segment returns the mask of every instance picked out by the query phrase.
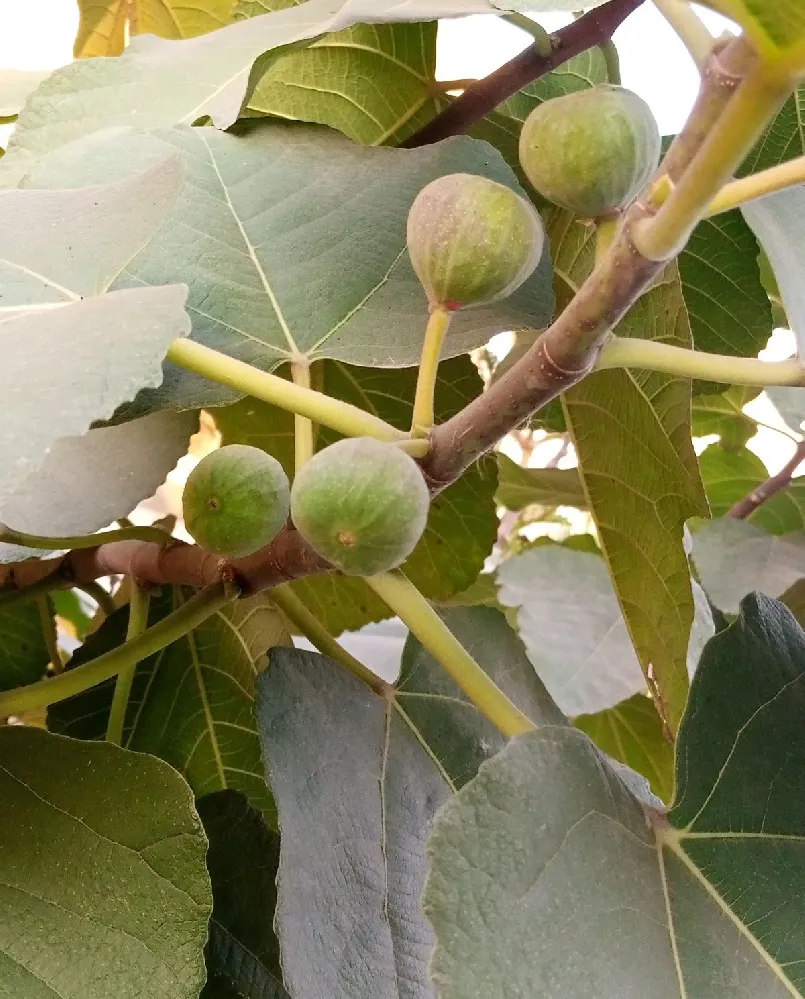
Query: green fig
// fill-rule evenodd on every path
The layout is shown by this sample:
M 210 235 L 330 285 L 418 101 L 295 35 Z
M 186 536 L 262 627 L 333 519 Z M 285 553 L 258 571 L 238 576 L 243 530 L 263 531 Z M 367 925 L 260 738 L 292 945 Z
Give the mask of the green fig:
M 377 574 L 397 567 L 409 556 L 424 532 L 429 508 L 429 493 L 418 465 L 412 458 L 396 446 L 369 438 L 354 438 L 340 441 L 318 452 L 296 475 L 291 491 L 291 516 L 295 526 L 316 552 L 346 574 L 365 576 Z
M 188 477 L 183 492 L 183 512 L 186 529 L 201 548 L 226 558 L 239 558 L 252 554 L 269 543 L 281 530 L 288 518 L 290 485 L 282 466 L 275 458 L 258 448 L 233 443 L 214 451 L 201 460 Z
M 520 137 L 519 152 L 522 168 L 536 191 L 548 200 L 583 217 L 600 219 L 626 207 L 646 185 L 658 166 L 661 152 L 661 139 L 657 124 L 648 105 L 635 93 L 619 86 L 601 85 L 547 101 L 534 109 L 524 123 Z
M 442 176 L 424 187 L 415 200 L 409 213 L 407 231 L 408 249 L 413 267 L 428 296 L 431 308 L 440 307 L 453 311 L 465 307 L 485 305 L 509 296 L 533 273 L 541 257 L 544 243 L 544 231 L 540 217 L 531 204 L 508 187 L 481 176 L 464 174 Z

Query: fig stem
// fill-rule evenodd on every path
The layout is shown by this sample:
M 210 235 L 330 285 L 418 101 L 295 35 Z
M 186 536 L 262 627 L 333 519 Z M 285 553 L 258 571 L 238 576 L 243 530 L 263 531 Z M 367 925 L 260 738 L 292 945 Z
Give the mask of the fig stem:
M 620 222 L 619 218 L 601 218 L 596 221 L 596 263 L 600 263 L 607 254 L 617 235 Z
M 273 588 L 269 595 L 289 620 L 319 651 L 344 667 L 375 692 L 382 695 L 386 688 L 386 684 L 339 643 L 293 591 L 287 583 Z
M 408 435 L 375 416 L 357 407 L 288 381 L 278 376 L 264 372 L 250 365 L 183 337 L 174 341 L 168 350 L 167 357 L 179 366 L 293 413 L 297 413 L 348 436 L 368 436 L 391 442 L 407 439 Z
M 710 203 L 707 215 L 713 216 L 733 209 L 752 201 L 805 182 L 805 155 L 795 159 L 741 179 L 726 184 Z
M 553 50 L 554 44 L 550 34 L 540 24 L 524 14 L 516 12 L 511 12 L 501 15 L 501 19 L 529 34 L 534 39 L 534 47 L 539 56 L 546 57 L 550 56 Z
M 315 450 L 314 439 L 314 426 L 311 420 L 295 411 L 294 419 L 295 468 L 297 473 L 301 468 L 313 455 Z M 291 372 L 294 385 L 309 391 L 311 390 L 310 365 L 306 361 L 291 363 Z
M 604 370 L 614 368 L 637 368 L 665 373 L 681 377 L 755 387 L 782 386 L 805 386 L 805 361 L 797 358 L 774 362 L 751 358 L 725 356 L 697 351 L 658 342 L 639 339 L 612 337 L 603 348 L 596 363 L 595 370 Z
M 78 694 L 117 675 L 121 671 L 154 654 L 191 631 L 240 595 L 238 588 L 228 581 L 219 581 L 201 590 L 183 605 L 143 633 L 93 660 L 66 671 L 53 678 L 38 681 L 32 684 L 0 692 L 0 718 L 40 709 Z
M 108 742 L 122 746 L 126 713 L 138 661 L 134 661 L 119 672 L 117 678 L 108 720 L 106 738 Z M 147 630 L 150 601 L 150 592 L 132 579 L 126 642 L 130 642 Z
M 92 548 L 105 543 L 136 540 L 152 542 L 164 545 L 171 541 L 171 535 L 162 528 L 147 526 L 132 526 L 88 535 L 66 536 L 40 536 L 17 531 L 4 524 L 0 524 L 0 542 L 36 549 L 51 550 L 72 550 Z
M 62 673 L 64 665 L 61 652 L 58 646 L 58 634 L 52 604 L 49 596 L 46 592 L 36 599 L 43 636 L 48 655 L 51 668 L 54 674 Z
M 432 308 L 426 329 L 416 388 L 411 431 L 411 437 L 415 439 L 428 437 L 435 422 L 434 405 L 435 388 L 442 346 L 453 315 L 445 306 L 438 305 Z
M 422 594 L 400 570 L 364 578 L 366 582 L 374 591 L 407 626 L 411 632 L 439 663 L 482 714 L 505 736 L 511 737 L 534 729 L 534 724 L 499 688 L 455 637 Z
M 639 253 L 648 260 L 660 262 L 672 259 L 684 246 L 693 228 L 707 212 L 709 204 L 754 146 L 772 117 L 784 102 L 793 88 L 792 80 L 760 59 L 756 59 L 696 155 L 654 217 L 638 220 L 632 231 L 632 240 Z
M 621 72 L 620 60 L 617 47 L 611 38 L 598 46 L 604 58 L 608 81 L 611 85 L 620 86 L 622 81 Z
M 690 3 L 685 0 L 653 0 L 655 6 L 678 36 L 684 45 L 697 67 L 701 69 L 705 63 L 712 47 L 714 39 L 707 27 L 692 7 Z

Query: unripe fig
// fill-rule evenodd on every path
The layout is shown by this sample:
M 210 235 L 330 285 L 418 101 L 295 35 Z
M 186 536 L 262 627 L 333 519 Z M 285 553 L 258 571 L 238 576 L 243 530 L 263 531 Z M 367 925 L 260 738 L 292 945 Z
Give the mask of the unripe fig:
M 290 487 L 288 479 L 280 463 L 264 451 L 247 445 L 233 444 L 220 448 L 203 458 L 189 475 L 183 491 L 183 512 L 186 529 L 201 548 L 226 558 L 240 558 L 251 554 L 266 545 L 280 532 L 288 517 Z
M 295 526 L 316 552 L 346 574 L 368 576 L 398 567 L 410 554 L 425 530 L 429 505 L 429 493 L 417 463 L 398 447 L 369 438 L 355 438 L 340 441 L 319 452 L 303 466 L 296 476 L 291 491 L 291 516 Z
M 658 166 L 661 150 L 661 140 L 657 124 L 648 105 L 635 93 L 618 86 L 601 85 L 547 101 L 535 108 L 527 118 L 521 131 L 519 152 L 522 168 L 536 191 L 548 200 L 579 215 L 590 218 L 604 217 L 627 206 L 645 186 Z
M 407 240 L 412 265 L 425 290 L 432 308 L 438 306 L 454 311 L 464 307 L 485 305 L 509 296 L 533 273 L 541 257 L 544 241 L 544 231 L 540 217 L 530 203 L 506 186 L 477 175 L 454 174 L 439 178 L 425 186 L 415 200 L 408 215 Z

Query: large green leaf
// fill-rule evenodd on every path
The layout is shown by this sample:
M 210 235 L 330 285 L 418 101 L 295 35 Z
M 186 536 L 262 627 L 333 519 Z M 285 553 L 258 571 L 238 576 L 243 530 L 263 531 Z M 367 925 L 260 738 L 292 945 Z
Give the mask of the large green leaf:
M 366 145 L 396 144 L 420 127 L 440 109 L 442 99 L 435 81 L 437 23 L 386 25 L 360 25 L 324 37 L 303 50 L 289 53 L 270 67 L 257 84 L 248 104 L 249 112 L 320 123 L 338 129 L 354 140 Z M 253 16 L 294 5 L 297 0 L 241 0 L 236 9 L 235 16 Z
M 161 382 L 161 363 L 170 342 L 188 331 L 189 323 L 183 308 L 187 290 L 180 286 L 130 290 L 103 294 L 122 269 L 156 232 L 176 197 L 180 182 L 180 164 L 175 156 L 123 181 L 78 191 L 0 191 L 0 341 L 3 363 L 0 373 L 0 393 L 5 404 L 0 442 L 0 500 L 5 501 L 36 468 L 58 438 L 86 433 L 93 421 L 111 416 L 118 404 L 130 399 L 144 386 Z M 131 204 L 142 206 L 132 214 Z
M 803 861 L 801 804 L 805 767 L 805 739 L 801 722 L 805 704 L 805 634 L 783 606 L 755 596 L 744 603 L 740 621 L 711 640 L 693 683 L 690 703 L 679 734 L 675 804 L 667 816 L 621 781 L 581 732 L 548 727 L 515 739 L 440 811 L 429 846 L 431 866 L 423 901 L 439 941 L 430 966 L 439 999 L 464 999 L 468 996 L 543 996 L 547 999 L 617 996 L 621 999 L 783 998 L 805 994 L 805 938 L 801 931 L 805 905 L 796 880 Z
M 710 600 L 724 613 L 737 614 L 739 602 L 749 593 L 756 590 L 770 597 L 778 597 L 805 574 L 805 532 L 779 536 L 773 536 L 754 523 L 739 520 L 726 519 L 704 524 L 694 532 L 692 556 L 698 576 Z
M 601 556 L 556 545 L 544 545 L 505 560 L 497 570 L 498 598 L 502 605 L 516 609 L 518 630 L 532 663 L 552 696 L 564 713 L 570 716 L 595 713 L 613 707 L 630 696 L 645 689 L 646 683 L 605 563 Z M 700 591 L 695 599 L 695 615 L 685 653 L 686 672 L 693 673 L 705 643 L 713 634 L 713 622 Z
M 743 407 L 759 394 L 759 389 L 740 386 L 734 386 L 723 393 L 697 395 L 693 401 L 693 436 L 719 435 L 722 448 L 729 450 L 740 450 L 757 431 L 757 423 L 743 412 Z
M 44 676 L 50 658 L 44 639 L 42 622 L 36 602 L 30 602 L 7 609 L 0 608 L 0 690 L 7 690 L 15 687 L 35 682 Z
M 206 952 L 208 980 L 200 999 L 289 999 L 283 986 L 279 957 L 279 947 L 273 925 L 276 903 L 276 880 L 280 844 L 279 835 L 267 827 L 262 815 L 241 795 L 232 791 L 219 791 L 201 798 L 196 804 L 209 841 L 207 864 L 212 884 L 213 910 Z
M 418 364 L 427 316 L 427 301 L 406 254 L 406 225 L 409 208 L 420 189 L 436 177 L 456 171 L 475 172 L 517 188 L 513 174 L 494 150 L 484 143 L 461 137 L 417 150 L 365 149 L 322 127 L 257 122 L 238 135 L 182 126 L 151 135 L 129 130 L 93 138 L 49 157 L 25 182 L 36 186 L 85 184 L 100 176 L 128 172 L 178 151 L 184 163 L 186 180 L 182 195 L 159 236 L 127 268 L 118 284 L 141 286 L 180 280 L 189 283 L 194 339 L 269 371 L 288 359 L 328 357 L 369 366 L 397 367 Z M 452 323 L 444 354 L 452 357 L 481 345 L 494 333 L 511 326 L 546 321 L 553 309 L 548 252 L 534 275 L 509 299 L 484 308 L 463 310 Z M 218 405 L 238 398 L 240 393 L 169 366 L 163 390 L 142 405 Z
M 180 771 L 198 796 L 228 788 L 242 791 L 273 823 L 275 810 L 262 776 L 258 738 L 253 713 L 255 679 L 269 647 L 291 643 L 282 617 L 266 596 L 257 596 L 224 608 L 199 627 L 138 666 L 127 711 L 123 743 L 126 748 L 159 756 Z M 49 708 L 48 721 L 49 729 L 80 739 L 104 739 L 114 684 L 112 680 Z M 124 609 L 109 618 L 97 632 L 92 635 L 71 660 L 71 666 L 79 665 L 119 645 L 124 639 L 128 612 Z M 152 625 L 176 608 L 182 596 L 166 589 L 160 597 L 152 599 L 148 621 Z
M 233 125 L 257 80 L 276 58 L 289 52 L 289 47 L 361 23 L 414 22 L 498 11 L 486 0 L 372 0 L 311 0 L 307 3 L 241 21 L 200 37 L 178 40 L 162 40 L 150 35 L 135 37 L 122 56 L 82 61 L 56 71 L 29 97 L 3 162 L 4 177 L 20 176 L 32 158 L 104 127 L 126 125 L 151 128 L 194 122 L 209 116 L 220 129 Z
M 674 784 L 674 756 L 673 745 L 664 729 L 658 713 L 651 699 L 643 693 L 639 693 L 612 708 L 598 713 L 578 716 L 574 720 L 574 724 L 591 738 L 601 750 L 642 775 L 649 781 L 652 792 L 667 804 L 672 799 Z
M 196 999 L 205 979 L 203 953 L 211 907 L 210 885 L 205 863 L 206 839 L 194 809 L 190 790 L 178 774 L 159 760 L 106 744 L 80 743 L 33 728 L 0 727 L 0 796 L 3 802 L 3 828 L 0 845 L 0 991 L 10 999 L 52 999 L 69 996 L 84 999 L 140 999 L 145 995 L 168 999 Z
M 431 997 L 426 968 L 433 937 L 419 907 L 418 897 L 425 871 L 425 842 L 436 809 L 505 741 L 413 639 L 406 648 L 400 690 L 381 699 L 331 660 L 299 650 L 275 649 L 269 668 L 258 680 L 258 711 L 269 780 L 277 803 L 282 832 L 278 887 L 277 925 L 287 989 L 295 999 L 358 999 Z M 480 662 L 537 724 L 562 721 L 501 614 L 481 608 L 451 611 L 445 619 Z
M 499 504 L 512 511 L 519 510 L 532 504 L 537 504 L 548 507 L 562 505 L 585 509 L 588 504 L 577 469 L 537 468 L 523 468 L 501 452 L 497 455 L 498 465 L 498 489 L 495 497 Z
M 82 437 L 62 438 L 56 441 L 42 464 L 7 501 L 0 503 L 0 521 L 20 531 L 47 536 L 77 535 L 91 533 L 130 513 L 139 502 L 153 494 L 177 462 L 186 452 L 190 436 L 197 429 L 198 419 L 194 412 L 177 413 L 165 411 L 119 426 L 93 429 Z M 0 563 L 35 557 L 47 557 L 53 553 L 0 543 Z
M 455 483 L 432 501 L 426 532 L 406 565 L 406 573 L 428 597 L 441 601 L 468 587 L 477 577 L 494 544 L 498 527 L 494 501 L 495 465 L 491 459 L 474 465 Z M 416 368 L 393 371 L 354 367 L 329 361 L 316 370 L 317 383 L 330 395 L 361 407 L 400 427 L 410 426 L 417 373 Z M 332 574 L 298 581 L 292 585 L 300 597 L 336 635 L 390 615 L 390 611 L 360 579 Z M 224 443 L 244 443 L 263 448 L 280 460 L 291 476 L 294 462 L 293 418 L 287 413 L 248 398 L 236 405 L 212 411 Z M 436 417 L 441 421 L 448 419 L 481 391 L 481 382 L 474 364 L 466 356 L 442 362 L 436 389 Z M 319 447 L 332 442 L 337 435 L 322 428 L 319 432 Z
M 683 540 L 684 522 L 693 515 L 706 515 L 707 509 L 691 439 L 690 381 L 644 372 L 615 370 L 592 375 L 563 396 L 564 409 L 578 455 L 581 475 L 622 611 L 644 672 L 651 672 L 660 704 L 672 729 L 678 725 L 687 695 L 686 657 L 695 608 Z M 617 326 L 617 334 L 691 347 L 691 322 L 674 263 Z M 557 211 L 551 225 L 559 300 L 568 300 L 592 268 L 594 254 L 590 228 Z

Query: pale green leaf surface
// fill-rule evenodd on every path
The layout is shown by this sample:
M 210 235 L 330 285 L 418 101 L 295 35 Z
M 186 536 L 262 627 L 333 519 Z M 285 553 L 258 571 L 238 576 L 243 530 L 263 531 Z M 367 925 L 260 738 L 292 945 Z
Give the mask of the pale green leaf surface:
M 459 480 L 432 500 L 426 532 L 404 566 L 408 576 L 429 598 L 443 600 L 466 588 L 476 579 L 494 543 L 498 527 L 494 501 L 495 465 L 491 459 L 474 464 Z M 401 428 L 410 426 L 417 373 L 416 368 L 391 371 L 349 366 L 328 360 L 315 370 L 316 383 L 329 395 L 358 406 Z M 292 584 L 297 594 L 334 634 L 355 630 L 367 622 L 389 616 L 391 612 L 359 578 L 328 574 L 299 580 Z M 212 413 L 225 443 L 245 443 L 265 449 L 280 461 L 292 476 L 294 461 L 293 416 L 250 398 Z M 467 356 L 442 362 L 436 387 L 435 406 L 437 421 L 445 421 L 477 395 L 482 388 L 477 369 Z M 321 447 L 337 439 L 335 433 L 319 427 L 317 443 Z
M 189 332 L 190 323 L 184 308 L 187 290 L 183 285 L 118 291 L 57 307 L 19 311 L 0 321 L 0 353 L 4 362 L 0 371 L 0 391 L 5 409 L 0 435 L 0 499 L 4 504 L 43 460 L 58 438 L 83 435 L 94 421 L 110 418 L 120 404 L 133 398 L 143 386 L 158 386 L 162 379 L 162 361 L 172 340 Z
M 361 23 L 414 22 L 496 11 L 488 0 L 311 0 L 307 3 L 241 21 L 200 37 L 169 41 L 150 35 L 137 36 L 120 57 L 80 61 L 55 72 L 29 97 L 5 157 L 3 176 L 19 175 L 31 159 L 79 137 L 109 126 L 132 125 L 149 129 L 211 118 L 219 129 L 233 125 L 255 81 L 251 77 L 252 66 L 261 55 L 261 70 L 290 46 Z
M 546 999 L 585 999 L 590 996 L 616 996 L 620 999 L 713 999 L 717 997 L 789 999 L 805 994 L 805 938 L 799 930 L 805 910 L 796 882 L 805 851 L 799 812 L 805 769 L 805 738 L 801 722 L 805 704 L 805 635 L 786 608 L 757 596 L 745 600 L 739 621 L 710 641 L 691 689 L 691 701 L 679 734 L 675 805 L 666 819 L 644 796 L 634 797 L 582 733 L 548 727 L 515 739 L 439 812 L 429 846 L 431 864 L 423 901 L 439 941 L 430 966 L 439 999 L 495 996 L 504 999 L 537 995 Z
M 34 91 L 49 74 L 48 72 L 32 70 L 8 69 L 1 69 L 0 74 L 0 118 L 13 116 L 19 113 L 28 95 Z
M 131 171 L 177 152 L 182 156 L 186 180 L 182 195 L 160 234 L 126 270 L 119 283 L 139 286 L 186 280 L 195 340 L 269 371 L 290 358 L 332 358 L 370 366 L 397 367 L 418 364 L 427 316 L 427 302 L 406 253 L 406 225 L 409 209 L 420 189 L 436 177 L 456 171 L 479 173 L 517 189 L 516 179 L 497 152 L 486 144 L 463 136 L 417 150 L 365 149 L 321 127 L 258 122 L 237 136 L 208 129 L 175 128 L 153 135 L 129 130 L 91 139 L 50 157 L 25 183 L 38 185 L 89 183 L 99 176 Z M 512 297 L 487 307 L 463 310 L 455 318 L 443 353 L 455 356 L 481 345 L 493 334 L 514 325 L 545 322 L 553 311 L 549 252 L 535 273 Z M 239 397 L 237 392 L 169 366 L 163 391 L 142 405 L 219 405 Z
M 259 80 L 248 104 L 249 112 L 320 123 L 338 129 L 352 139 L 365 145 L 397 144 L 438 112 L 442 100 L 435 85 L 437 23 L 427 22 L 414 24 L 359 25 L 325 37 L 276 61 Z M 295 0 L 247 0 L 236 7 L 236 16 L 254 16 L 270 10 L 290 7 Z
M 805 420 L 805 392 L 802 387 L 772 387 L 765 390 L 768 397 L 783 420 L 793 432 L 798 434 L 802 432 L 802 425 Z
M 0 796 L 3 802 L 3 833 L 0 842 L 0 994 L 6 999 L 141 999 L 145 995 L 168 999 L 196 999 L 205 979 L 203 952 L 212 903 L 205 861 L 206 841 L 186 783 L 169 767 L 155 759 L 105 744 L 80 743 L 28 727 L 0 728 Z
M 263 779 L 257 730 L 253 716 L 256 677 L 269 647 L 290 644 L 283 617 L 266 596 L 257 596 L 224 608 L 188 635 L 138 665 L 126 717 L 123 746 L 160 757 L 180 771 L 198 796 L 224 789 L 240 790 L 274 823 L 274 806 Z M 79 739 L 104 739 L 113 690 L 113 680 L 49 708 L 49 728 Z M 70 666 L 79 665 L 117 646 L 124 638 L 128 614 L 125 608 L 106 621 L 75 655 Z M 152 625 L 178 606 L 178 597 L 166 589 L 160 598 L 153 598 L 148 621 Z
M 660 717 L 650 697 L 643 693 L 639 693 L 613 707 L 599 713 L 577 716 L 573 723 L 591 738 L 600 749 L 616 760 L 642 775 L 649 781 L 652 792 L 668 804 L 672 799 L 674 783 L 674 755 L 673 746 L 663 729 Z
M 6 609 L 0 608 L 0 690 L 7 690 L 15 687 L 32 683 L 44 677 L 49 660 L 49 655 L 44 641 L 42 623 L 36 602 L 32 601 Z
M 599 556 L 554 545 L 545 545 L 506 559 L 497 571 L 498 598 L 504 606 L 517 609 L 517 627 L 531 662 L 560 709 L 569 716 L 594 713 L 608 709 L 645 688 L 646 683 L 605 563 Z M 699 592 L 696 596 L 696 612 L 686 654 L 687 673 L 693 673 L 705 643 L 713 635 L 713 623 L 703 596 Z
M 701 584 L 712 602 L 724 613 L 733 614 L 738 612 L 740 602 L 749 592 L 758 591 L 774 599 L 805 575 L 805 532 L 775 537 L 755 524 L 737 520 L 726 519 L 704 524 L 692 536 L 692 557 Z
M 670 725 L 677 726 L 687 696 L 687 651 L 695 611 L 690 576 L 682 540 L 684 522 L 693 515 L 706 515 L 707 507 L 691 439 L 691 391 L 689 381 L 646 372 L 618 370 L 591 375 L 561 398 L 573 438 L 583 483 L 598 529 L 600 541 L 630 634 L 644 672 L 651 670 Z M 635 305 L 616 329 L 618 334 L 688 347 L 692 345 L 690 318 L 675 263 Z M 592 267 L 593 247 L 589 229 L 565 213 L 555 212 L 551 222 L 559 301 L 567 301 Z
M 587 505 L 587 498 L 582 487 L 578 469 L 532 468 L 523 468 L 502 453 L 498 453 L 498 488 L 495 500 L 501 505 L 512 511 L 520 510 L 532 504 L 538 504 L 546 507 L 564 505 L 585 509 Z
M 206 955 L 208 979 L 200 999 L 289 999 L 283 986 L 279 957 L 279 947 L 273 925 L 276 905 L 276 882 L 280 841 L 278 834 L 267 827 L 262 815 L 240 794 L 232 791 L 220 791 L 203 797 L 196 804 L 210 844 L 207 859 L 212 885 L 213 909 Z
M 757 431 L 757 423 L 743 413 L 743 407 L 759 394 L 758 389 L 734 386 L 723 393 L 698 395 L 693 399 L 693 436 L 707 436 L 711 434 L 718 434 L 722 448 L 736 450 L 743 448 L 747 442 Z
M 192 411 L 180 413 L 164 411 L 118 426 L 92 429 L 82 437 L 63 438 L 56 441 L 41 466 L 23 482 L 18 490 L 0 505 L 0 522 L 27 533 L 59 536 L 92 533 L 129 514 L 139 502 L 153 495 L 180 458 L 186 453 L 190 437 L 198 427 L 198 416 Z M 53 552 L 0 543 L 0 563 L 35 557 L 49 557 Z

